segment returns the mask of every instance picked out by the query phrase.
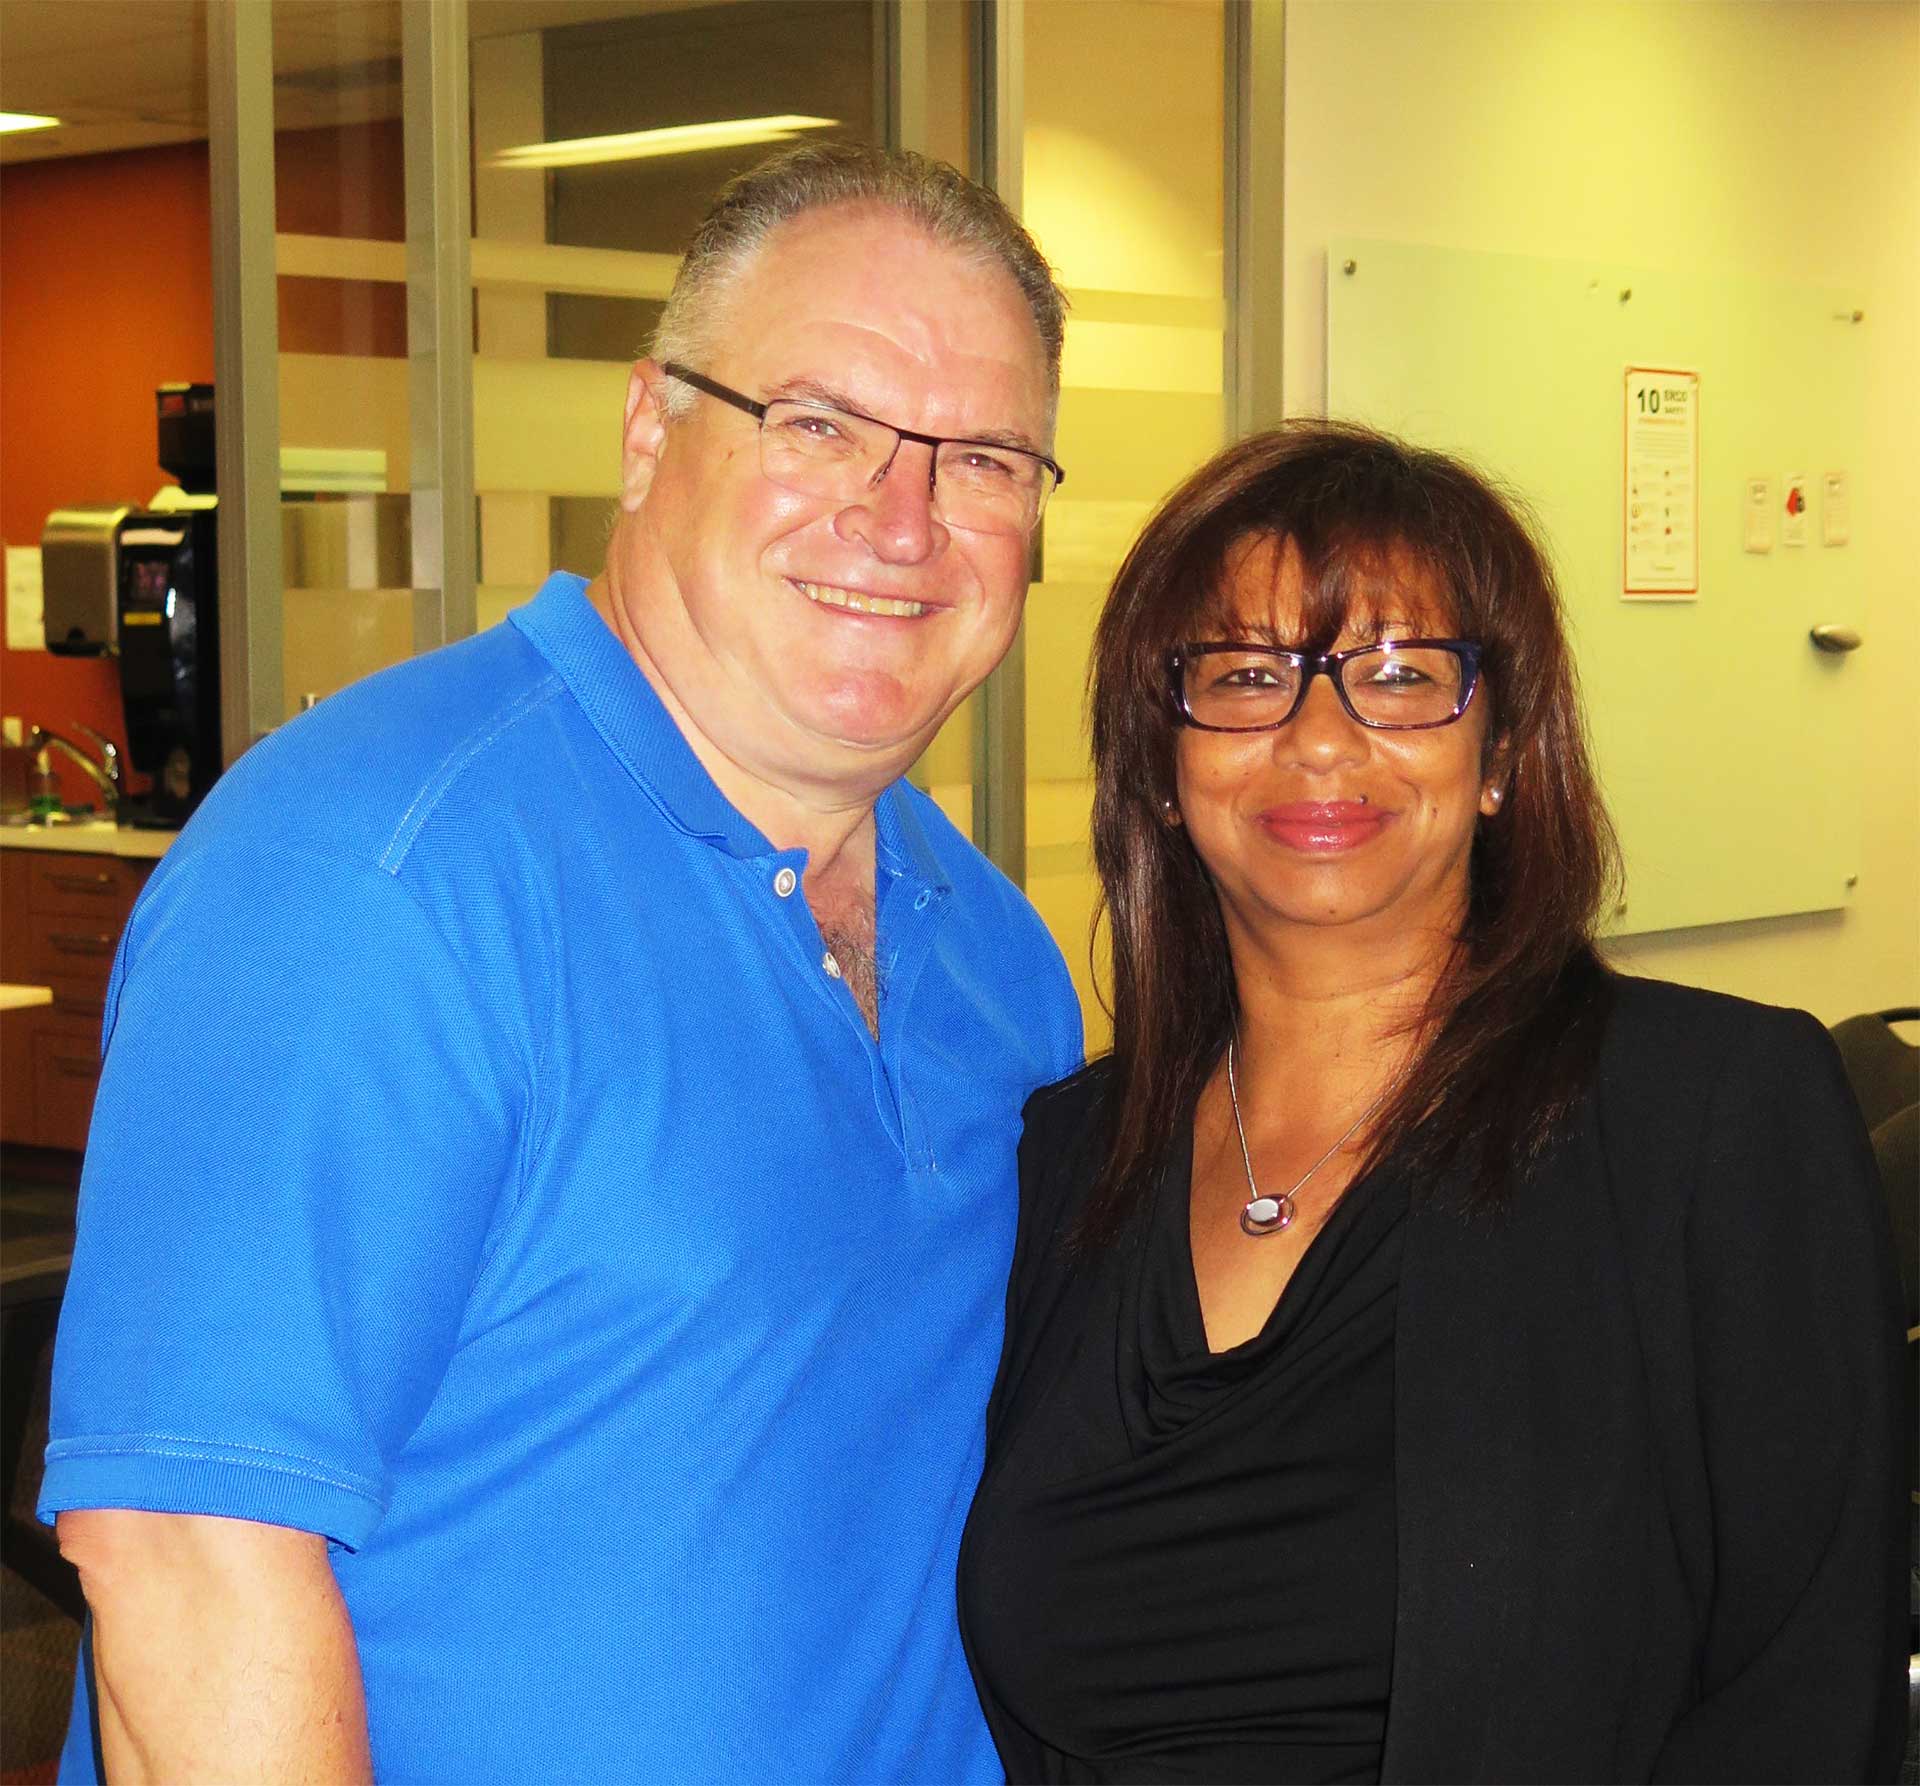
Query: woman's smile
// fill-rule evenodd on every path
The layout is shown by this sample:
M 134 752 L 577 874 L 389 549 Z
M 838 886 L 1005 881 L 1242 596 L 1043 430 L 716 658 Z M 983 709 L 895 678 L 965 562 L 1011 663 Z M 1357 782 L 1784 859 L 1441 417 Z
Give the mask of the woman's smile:
M 1391 821 L 1391 813 L 1363 799 L 1299 800 L 1278 804 L 1258 812 L 1255 822 L 1270 838 L 1285 847 L 1312 856 L 1336 855 L 1372 842 Z

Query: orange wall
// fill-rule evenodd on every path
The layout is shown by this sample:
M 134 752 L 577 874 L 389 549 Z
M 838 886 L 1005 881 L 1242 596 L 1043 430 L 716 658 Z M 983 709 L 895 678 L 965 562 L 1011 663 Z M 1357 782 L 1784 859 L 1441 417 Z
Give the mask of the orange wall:
M 154 389 L 160 382 L 213 378 L 209 192 L 204 143 L 12 166 L 0 171 L 0 535 L 8 545 L 37 545 L 47 513 L 59 506 L 97 500 L 145 502 L 166 479 L 155 458 Z M 125 743 L 116 675 L 111 661 L 0 651 L 0 699 L 6 713 L 59 730 L 78 719 Z M 86 799 L 92 788 L 75 771 L 62 780 L 68 799 Z

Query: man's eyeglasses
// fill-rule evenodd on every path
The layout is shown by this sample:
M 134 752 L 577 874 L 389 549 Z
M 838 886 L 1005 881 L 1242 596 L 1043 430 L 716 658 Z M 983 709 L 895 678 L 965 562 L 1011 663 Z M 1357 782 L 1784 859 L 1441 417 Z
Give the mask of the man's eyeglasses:
M 932 448 L 928 490 L 934 512 L 948 526 L 977 532 L 1016 535 L 1028 533 L 1037 524 L 1052 490 L 1065 478 L 1061 466 L 1044 455 L 992 442 L 931 436 L 821 403 L 784 399 L 763 403 L 673 362 L 662 368 L 671 378 L 757 419 L 762 472 L 772 482 L 795 492 L 854 502 L 878 486 L 889 471 L 903 439 Z
M 1391 640 L 1338 652 L 1314 654 L 1249 643 L 1217 642 L 1186 644 L 1169 654 L 1172 699 L 1182 721 L 1203 730 L 1249 732 L 1279 728 L 1295 716 L 1315 675 L 1325 674 L 1333 683 L 1346 712 L 1362 726 L 1392 731 L 1440 727 L 1460 719 L 1473 697 L 1479 679 L 1480 647 L 1474 642 L 1444 639 Z

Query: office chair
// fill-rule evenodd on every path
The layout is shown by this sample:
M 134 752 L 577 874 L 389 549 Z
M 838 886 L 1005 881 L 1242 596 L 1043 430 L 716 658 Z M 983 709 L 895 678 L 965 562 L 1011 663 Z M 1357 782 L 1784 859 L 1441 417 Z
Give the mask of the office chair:
M 1906 1041 L 1891 1026 L 1900 1022 L 1920 1022 L 1920 1007 L 1905 1007 L 1850 1017 L 1833 1026 L 1830 1031 L 1842 1057 L 1843 1066 L 1870 1131 L 1909 1106 L 1920 1103 L 1920 1046 Z
M 85 1606 L 73 1568 L 60 1554 L 53 1534 L 28 1515 L 17 1514 L 13 1504 L 26 1455 L 26 1437 L 36 1385 L 43 1377 L 67 1275 L 67 1257 L 0 1269 L 0 1316 L 4 1316 L 4 1342 L 0 1346 L 0 1548 L 4 1548 L 7 1565 L 76 1622 L 84 1616 Z
M 1920 1406 L 1920 1256 L 1920 1046 L 1906 1042 L 1891 1025 L 1920 1020 L 1920 1007 L 1906 1007 L 1851 1017 L 1830 1028 L 1848 1078 L 1871 1133 L 1876 1163 L 1889 1214 L 1901 1282 L 1907 1337 L 1906 1427 L 1910 1437 L 1909 1479 L 1920 1477 L 1920 1426 L 1914 1417 Z M 1909 1513 L 1908 1597 L 1909 1623 L 1908 1741 L 1900 1775 L 1903 1786 L 1920 1786 L 1920 1490 Z

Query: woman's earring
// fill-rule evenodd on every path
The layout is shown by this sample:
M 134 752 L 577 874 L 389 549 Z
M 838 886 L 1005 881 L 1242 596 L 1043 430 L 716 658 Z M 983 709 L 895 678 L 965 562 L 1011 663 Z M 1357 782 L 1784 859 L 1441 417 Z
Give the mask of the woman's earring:
M 1177 827 L 1181 822 L 1180 814 L 1176 802 L 1171 798 L 1165 798 L 1160 802 L 1161 814 L 1164 823 L 1171 827 Z

